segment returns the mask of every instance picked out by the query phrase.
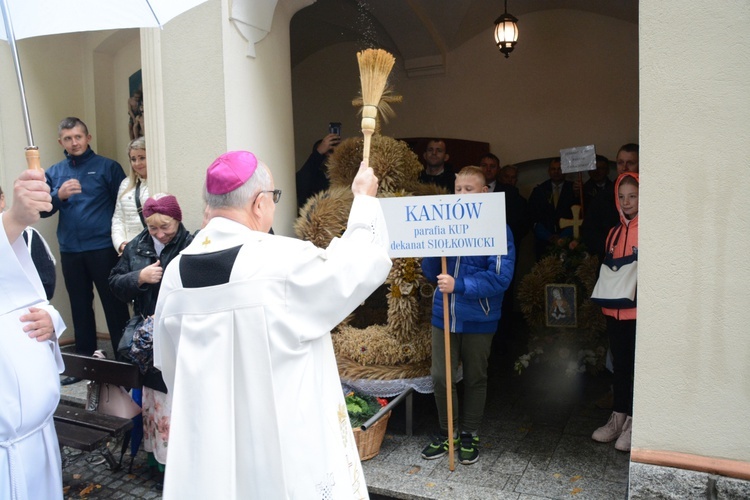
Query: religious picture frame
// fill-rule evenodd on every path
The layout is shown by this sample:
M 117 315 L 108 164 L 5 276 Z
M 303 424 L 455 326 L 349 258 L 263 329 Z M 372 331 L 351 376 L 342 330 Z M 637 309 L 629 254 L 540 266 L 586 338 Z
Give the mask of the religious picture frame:
M 545 287 L 545 308 L 546 326 L 551 327 L 566 327 L 573 328 L 577 327 L 577 293 L 576 286 L 572 284 L 547 284 Z

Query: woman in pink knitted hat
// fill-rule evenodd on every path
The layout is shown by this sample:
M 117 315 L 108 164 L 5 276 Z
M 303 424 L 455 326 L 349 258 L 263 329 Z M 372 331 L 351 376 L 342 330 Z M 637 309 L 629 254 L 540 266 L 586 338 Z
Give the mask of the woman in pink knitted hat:
M 164 268 L 193 240 L 192 236 L 183 225 L 181 208 L 173 195 L 160 193 L 146 200 L 142 209 L 147 227 L 125 246 L 120 260 L 111 272 L 109 279 L 110 287 L 115 296 L 126 302 L 132 301 L 135 315 L 146 318 L 154 314 Z M 143 445 L 149 455 L 149 465 L 157 469 L 157 485 L 161 484 L 166 458 L 170 410 L 167 399 L 167 390 L 160 372 L 151 365 L 144 375 L 142 407 L 144 432 Z

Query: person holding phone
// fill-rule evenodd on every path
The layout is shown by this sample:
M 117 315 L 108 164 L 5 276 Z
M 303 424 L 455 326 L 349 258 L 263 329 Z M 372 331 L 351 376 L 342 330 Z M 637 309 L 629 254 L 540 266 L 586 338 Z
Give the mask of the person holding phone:
M 341 124 L 337 122 L 331 122 L 329 125 L 329 133 L 321 139 L 315 142 L 311 153 L 301 169 L 296 172 L 297 205 L 299 210 L 311 196 L 328 189 L 330 183 L 326 173 L 325 165 L 328 158 L 341 141 Z

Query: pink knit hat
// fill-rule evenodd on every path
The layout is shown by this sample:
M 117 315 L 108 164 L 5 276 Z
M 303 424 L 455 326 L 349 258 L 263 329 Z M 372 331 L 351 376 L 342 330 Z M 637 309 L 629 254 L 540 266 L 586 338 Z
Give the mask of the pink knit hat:
M 206 179 L 206 189 L 209 194 L 220 195 L 233 191 L 242 185 L 252 176 L 256 169 L 258 163 L 256 158 L 252 153 L 245 151 L 232 151 L 224 154 L 219 157 L 211 164 L 207 170 Z
M 142 211 L 144 218 L 148 218 L 155 213 L 157 213 L 171 217 L 178 221 L 182 221 L 182 212 L 175 196 L 163 193 L 159 193 L 147 199 L 143 206 Z

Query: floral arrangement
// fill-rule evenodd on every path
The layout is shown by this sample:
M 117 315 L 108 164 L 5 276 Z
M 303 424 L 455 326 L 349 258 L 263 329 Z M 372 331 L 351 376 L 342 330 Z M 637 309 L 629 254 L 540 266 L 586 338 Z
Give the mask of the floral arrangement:
M 547 255 L 538 262 L 519 284 L 518 297 L 521 310 L 530 328 L 529 351 L 518 358 L 515 363 L 515 371 L 520 374 L 533 363 L 543 363 L 561 368 L 569 375 L 588 371 L 595 373 L 604 367 L 608 343 L 606 335 L 606 323 L 600 307 L 589 299 L 596 282 L 599 265 L 598 259 L 587 252 L 584 244 L 573 238 L 562 238 L 550 250 Z M 551 327 L 546 326 L 545 305 L 545 286 L 552 283 L 563 283 L 576 285 L 576 303 L 578 324 L 576 329 Z
M 352 391 L 345 395 L 345 402 L 350 422 L 353 428 L 358 428 L 377 413 L 380 409 L 389 403 L 386 399 L 367 395 L 357 394 Z

